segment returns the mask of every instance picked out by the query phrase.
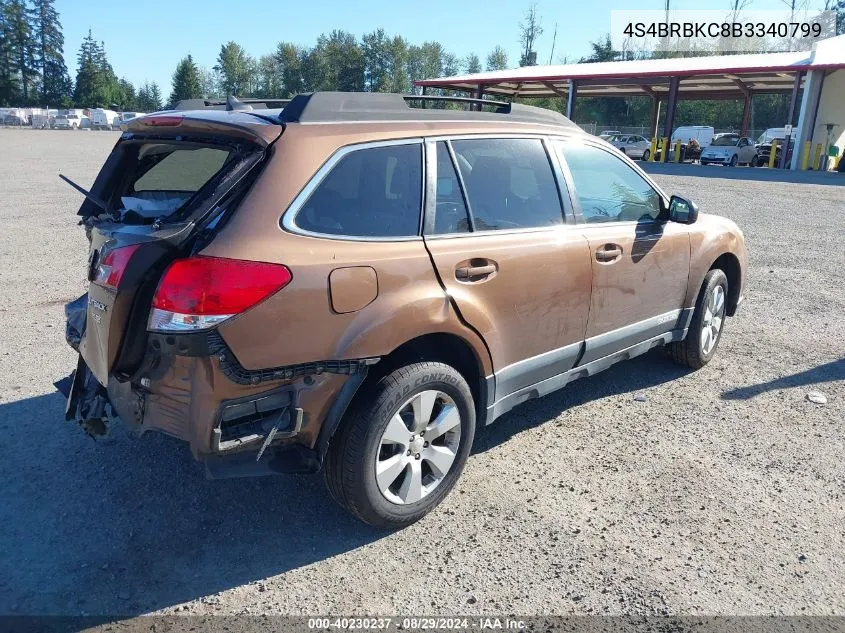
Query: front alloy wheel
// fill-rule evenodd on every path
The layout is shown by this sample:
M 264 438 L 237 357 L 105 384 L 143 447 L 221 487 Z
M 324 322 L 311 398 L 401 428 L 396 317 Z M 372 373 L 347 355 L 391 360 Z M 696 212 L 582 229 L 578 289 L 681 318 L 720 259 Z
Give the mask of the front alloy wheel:
M 722 335 L 726 314 L 729 285 L 725 273 L 719 269 L 712 269 L 706 276 L 696 304 L 695 310 L 685 339 L 670 344 L 669 349 L 671 357 L 678 363 L 694 369 L 699 369 L 709 362 L 714 355 Z
M 704 355 L 710 355 L 714 349 L 720 335 L 725 313 L 725 291 L 723 285 L 716 285 L 708 297 L 705 311 L 703 317 L 700 337 L 701 341 L 701 349 Z

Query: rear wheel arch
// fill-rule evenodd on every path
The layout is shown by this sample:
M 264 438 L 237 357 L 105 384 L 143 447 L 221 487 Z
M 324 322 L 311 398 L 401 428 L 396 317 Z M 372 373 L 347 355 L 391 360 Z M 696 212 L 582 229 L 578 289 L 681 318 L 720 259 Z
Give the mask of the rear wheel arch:
M 332 439 L 339 430 L 345 413 L 358 398 L 366 398 L 371 387 L 400 367 L 419 362 L 440 362 L 455 368 L 463 377 L 469 386 L 474 400 L 477 419 L 483 420 L 483 413 L 487 405 L 487 383 L 482 361 L 469 341 L 455 334 L 439 332 L 421 335 L 402 344 L 381 358 L 379 362 L 370 368 L 365 378 L 356 385 L 352 385 L 354 392 L 347 400 L 346 405 L 338 408 L 333 407 L 322 426 L 317 443 L 321 461 Z

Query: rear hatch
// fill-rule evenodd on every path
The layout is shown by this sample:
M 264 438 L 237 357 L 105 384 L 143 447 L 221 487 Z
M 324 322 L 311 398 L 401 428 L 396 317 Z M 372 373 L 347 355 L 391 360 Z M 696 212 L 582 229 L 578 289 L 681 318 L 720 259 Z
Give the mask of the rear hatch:
M 270 147 L 283 128 L 269 119 L 243 112 L 190 112 L 149 115 L 126 123 L 124 132 L 104 165 L 79 212 L 89 238 L 88 277 L 89 283 L 85 323 L 78 345 L 79 353 L 99 383 L 106 386 L 110 373 L 121 379 L 129 378 L 142 359 L 146 343 L 146 327 L 155 286 L 167 265 L 179 256 L 187 255 L 201 246 L 234 209 L 263 164 Z

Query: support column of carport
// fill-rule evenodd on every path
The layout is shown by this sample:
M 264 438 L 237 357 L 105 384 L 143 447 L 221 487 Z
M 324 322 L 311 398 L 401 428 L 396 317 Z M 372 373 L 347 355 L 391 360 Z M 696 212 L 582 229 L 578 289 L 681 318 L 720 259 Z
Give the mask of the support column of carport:
M 678 94 L 681 78 L 679 77 L 671 77 L 670 80 L 663 137 L 667 139 L 671 140 L 672 133 L 678 98 Z M 667 158 L 669 153 L 669 147 L 664 147 L 661 153 L 661 162 L 667 162 Z
M 569 82 L 567 97 L 566 117 L 573 121 L 575 106 L 575 101 L 577 94 L 577 83 L 575 79 L 570 79 Z
M 483 99 L 484 93 L 484 84 L 479 83 L 475 92 L 474 93 L 474 98 L 479 99 Z M 474 104 L 470 108 L 478 111 L 482 111 L 482 104 Z
M 740 136 L 743 137 L 747 136 L 749 130 L 752 111 L 752 92 L 744 82 L 737 77 L 733 79 L 734 82 L 743 94 L 744 100 L 743 111 L 740 129 Z
M 795 170 L 799 169 L 804 140 L 812 139 L 824 75 L 824 70 L 821 71 L 810 71 L 804 85 L 804 91 L 799 118 L 791 141 L 793 148 L 790 169 Z M 804 72 L 797 72 L 794 79 L 791 95 L 788 119 L 787 123 L 792 126 L 795 122 L 795 116 L 799 93 L 804 76 Z M 779 167 L 785 169 L 788 149 L 786 147 L 781 156 Z M 810 117 L 806 116 L 809 107 L 811 111 Z

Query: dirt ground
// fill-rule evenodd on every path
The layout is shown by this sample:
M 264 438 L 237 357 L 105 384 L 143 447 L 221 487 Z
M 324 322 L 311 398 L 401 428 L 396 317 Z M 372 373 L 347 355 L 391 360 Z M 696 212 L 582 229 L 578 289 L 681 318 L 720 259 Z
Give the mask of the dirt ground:
M 151 612 L 205 614 L 483 614 L 845 614 L 845 467 L 845 249 L 845 179 L 829 178 L 830 185 L 746 181 L 762 170 L 693 167 L 655 175 L 668 192 L 690 195 L 706 211 L 729 216 L 743 228 L 751 255 L 747 299 L 736 318 L 729 319 L 717 358 L 702 371 L 687 373 L 657 351 L 518 408 L 477 435 L 474 452 L 456 489 L 432 515 L 401 532 L 385 533 L 362 526 L 332 504 L 319 476 L 207 481 L 183 444 L 154 434 L 133 441 L 123 432 L 96 443 L 63 418 L 64 403 L 51 384 L 74 368 L 73 354 L 63 340 L 63 304 L 84 291 L 86 243 L 74 215 L 82 197 L 56 177 L 59 171 L 88 187 L 117 137 L 117 133 L 0 130 L 0 458 L 2 549 L 0 560 L 0 614 L 138 614 Z M 827 405 L 812 404 L 805 395 L 815 388 L 827 396 Z

